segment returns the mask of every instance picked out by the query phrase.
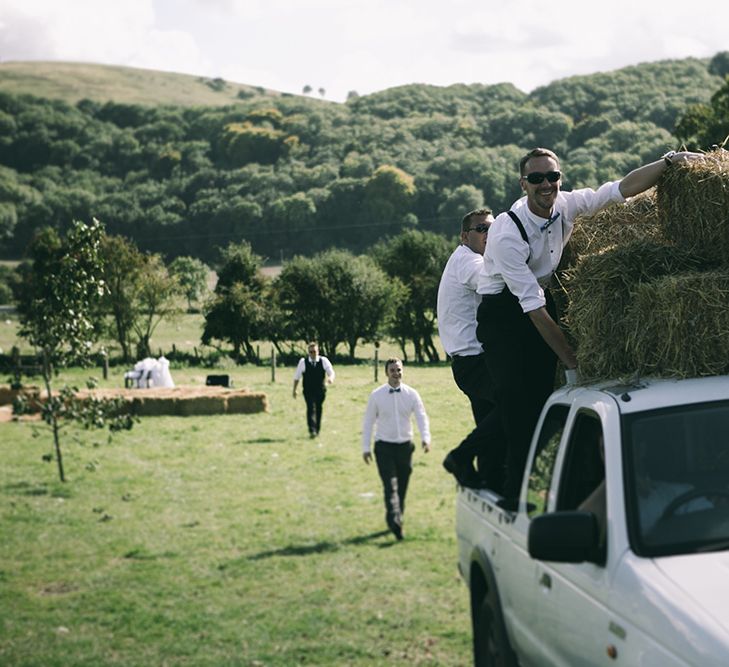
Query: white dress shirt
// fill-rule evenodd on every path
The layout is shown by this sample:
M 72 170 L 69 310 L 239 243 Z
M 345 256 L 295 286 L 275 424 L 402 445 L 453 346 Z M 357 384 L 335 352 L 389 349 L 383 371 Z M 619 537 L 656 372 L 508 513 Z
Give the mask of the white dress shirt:
M 439 336 L 445 352 L 450 356 L 472 356 L 483 353 L 482 346 L 476 335 L 476 312 L 482 296 L 477 293 L 478 279 L 483 266 L 483 256 L 475 252 L 465 245 L 460 245 L 451 255 L 443 271 L 439 285 L 437 300 L 437 317 Z
M 520 218 L 527 234 L 528 244 L 524 242 L 516 225 L 506 212 L 499 214 L 489 229 L 483 267 L 479 277 L 477 290 L 480 295 L 501 293 L 505 285 L 519 300 L 524 313 L 546 306 L 543 287 L 547 286 L 562 257 L 562 252 L 573 230 L 575 216 L 592 215 L 611 204 L 626 201 L 619 189 L 619 181 L 602 184 L 597 190 L 585 189 L 558 193 L 552 212 L 553 223 L 546 225 L 548 219 L 539 217 L 528 208 L 526 197 L 519 199 L 510 209 Z
M 375 440 L 381 440 L 389 442 L 401 443 L 412 441 L 413 431 L 411 416 L 415 416 L 422 442 L 430 443 L 429 421 L 419 394 L 415 389 L 403 383 L 399 385 L 399 390 L 389 391 L 393 388 L 387 383 L 372 391 L 370 395 L 363 420 L 362 437 L 362 453 L 369 453 L 371 449 L 371 442 L 373 427 L 375 428 Z
M 321 359 L 326 376 L 333 382 L 335 378 L 335 373 L 332 364 L 325 356 L 318 356 L 313 359 L 310 357 L 302 357 L 299 361 L 293 379 L 297 381 L 301 379 L 304 372 L 306 363 L 310 363 L 314 365 Z

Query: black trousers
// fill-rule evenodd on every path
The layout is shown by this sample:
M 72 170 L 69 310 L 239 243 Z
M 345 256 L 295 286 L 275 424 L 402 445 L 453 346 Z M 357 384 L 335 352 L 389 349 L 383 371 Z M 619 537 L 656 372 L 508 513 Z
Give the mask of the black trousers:
M 310 434 L 318 434 L 321 426 L 322 412 L 323 403 L 327 392 L 323 390 L 319 393 L 310 393 L 304 392 L 304 396 L 306 404 L 306 418 L 308 429 Z
M 405 500 L 412 468 L 412 456 L 416 446 L 411 442 L 395 443 L 378 440 L 374 442 L 374 453 L 380 478 L 383 484 L 386 512 L 385 519 L 388 526 L 392 531 L 393 526 L 402 527 L 402 518 L 405 508 Z
M 484 419 L 495 405 L 495 401 L 493 383 L 484 353 L 476 355 L 452 357 L 451 370 L 457 386 L 469 399 L 475 423 L 477 424 Z
M 518 496 L 533 432 L 542 409 L 554 386 L 557 357 L 534 326 L 528 315 L 523 312 L 517 298 L 505 288 L 500 295 L 485 295 L 477 311 L 477 335 L 484 348 L 487 364 L 494 382 L 496 407 L 460 445 L 483 456 L 489 466 L 494 468 L 494 475 L 505 468 L 503 495 L 510 498 Z M 545 289 L 548 313 L 557 321 L 556 307 L 550 293 Z

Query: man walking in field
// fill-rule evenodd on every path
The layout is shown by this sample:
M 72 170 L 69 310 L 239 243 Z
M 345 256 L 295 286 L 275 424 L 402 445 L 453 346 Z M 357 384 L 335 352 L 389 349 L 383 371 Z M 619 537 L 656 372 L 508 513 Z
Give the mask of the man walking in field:
M 320 433 L 323 403 L 326 397 L 326 390 L 325 383 L 332 384 L 335 378 L 335 373 L 329 359 L 319 355 L 318 345 L 314 340 L 308 343 L 308 357 L 300 359 L 295 372 L 293 383 L 293 399 L 297 398 L 297 390 L 299 382 L 303 379 L 303 392 L 306 404 L 306 417 L 309 434 L 312 439 Z
M 421 397 L 416 390 L 402 382 L 403 366 L 401 359 L 391 358 L 385 362 L 385 371 L 388 379 L 386 383 L 371 392 L 363 420 L 362 439 L 363 460 L 368 465 L 372 459 L 371 446 L 372 433 L 374 428 L 374 453 L 379 474 L 383 484 L 387 526 L 399 541 L 403 539 L 402 523 L 409 480 L 412 471 L 412 456 L 416 446 L 412 443 L 413 430 L 411 417 L 415 417 L 421 438 L 423 451 L 427 453 L 430 449 L 429 421 Z

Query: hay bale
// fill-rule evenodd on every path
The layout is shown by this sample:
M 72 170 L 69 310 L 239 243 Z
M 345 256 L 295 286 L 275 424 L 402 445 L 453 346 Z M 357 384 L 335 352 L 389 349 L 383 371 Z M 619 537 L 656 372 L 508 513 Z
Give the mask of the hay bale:
M 216 415 L 225 414 L 226 410 L 226 400 L 224 395 L 211 395 L 209 396 L 200 396 L 187 398 L 177 401 L 177 410 L 176 414 L 182 416 L 205 415 Z
M 0 406 L 11 405 L 17 396 L 19 391 L 20 390 L 14 389 L 9 388 L 11 387 L 0 386 Z
M 178 400 L 174 397 L 170 397 L 149 395 L 132 398 L 135 407 L 134 414 L 141 416 L 169 416 L 178 414 Z
M 631 327 L 627 339 L 628 352 L 636 361 L 636 368 L 640 375 L 665 375 L 679 377 L 691 377 L 729 373 L 729 268 L 714 271 L 666 276 L 637 286 L 633 295 L 633 300 L 626 318 L 626 326 Z
M 17 389 L 13 389 L 5 386 L 0 387 L 0 407 L 7 408 L 10 414 L 14 416 L 16 408 L 15 404 L 16 400 L 22 400 L 25 404 L 22 410 L 24 415 L 35 415 L 41 412 L 43 405 L 47 399 L 47 393 L 34 384 Z
M 574 229 L 566 248 L 563 263 L 565 267 L 574 265 L 582 257 L 589 254 L 595 254 L 616 245 L 621 245 L 640 240 L 650 240 L 658 242 L 662 240 L 662 233 L 659 225 L 656 201 L 656 189 L 651 189 L 622 203 L 610 206 L 591 216 L 578 216 L 575 221 Z
M 703 259 L 674 246 L 646 240 L 640 240 L 621 246 L 607 249 L 597 254 L 584 256 L 578 264 L 567 273 L 565 284 L 569 298 L 566 321 L 569 333 L 576 343 L 578 362 L 581 377 L 585 380 L 620 377 L 634 373 L 638 363 L 626 345 L 628 335 L 634 328 L 626 319 L 633 293 L 640 284 L 663 276 L 698 270 L 707 267 Z
M 138 416 L 171 416 L 216 415 L 228 413 L 254 413 L 268 411 L 267 395 L 263 393 L 253 393 L 243 389 L 232 391 L 216 386 L 195 387 L 155 388 L 141 390 L 137 389 L 107 389 L 90 392 L 79 392 L 79 396 L 93 396 L 97 398 L 120 398 L 124 400 L 128 411 Z
M 17 398 L 21 396 L 35 403 L 39 407 L 41 392 L 40 388 L 35 385 L 29 385 L 18 389 L 14 389 L 8 386 L 0 386 L 0 406 L 12 405 Z
M 261 412 L 266 412 L 268 408 L 267 403 L 267 396 L 263 393 L 236 392 L 236 393 L 227 395 L 226 400 L 226 412 L 229 414 L 249 414 Z
M 665 237 L 686 249 L 714 259 L 724 264 L 729 264 L 729 151 L 719 149 L 707 153 L 704 159 L 674 165 L 662 175 L 657 187 L 657 207 L 660 226 Z

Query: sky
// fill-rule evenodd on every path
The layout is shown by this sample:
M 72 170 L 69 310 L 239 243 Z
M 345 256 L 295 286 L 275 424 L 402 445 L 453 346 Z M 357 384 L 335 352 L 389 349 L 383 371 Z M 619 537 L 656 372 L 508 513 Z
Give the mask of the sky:
M 512 83 L 524 93 L 563 77 L 613 70 L 635 64 L 690 57 L 706 58 L 728 49 L 729 2 L 722 0 L 606 0 L 600 3 L 585 0 L 334 0 L 0 0 L 0 61 L 54 60 L 122 65 L 205 76 L 297 94 L 309 86 L 314 96 L 342 103 L 351 91 L 364 95 L 405 84 Z

